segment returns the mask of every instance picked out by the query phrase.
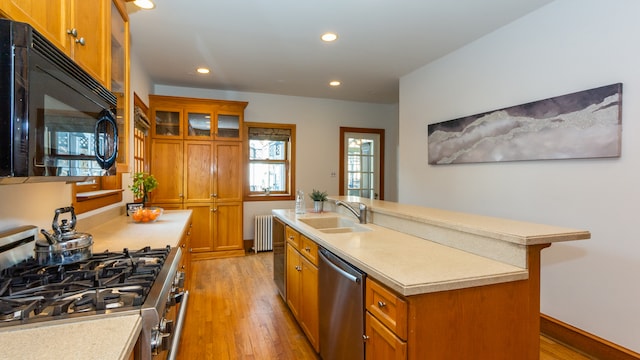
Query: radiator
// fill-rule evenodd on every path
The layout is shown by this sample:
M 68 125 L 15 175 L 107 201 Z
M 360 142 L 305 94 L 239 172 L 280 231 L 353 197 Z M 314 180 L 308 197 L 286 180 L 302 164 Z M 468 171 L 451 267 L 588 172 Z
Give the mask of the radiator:
M 256 253 L 260 251 L 269 251 L 273 250 L 272 233 L 272 215 L 257 215 L 255 218 L 254 241 L 254 250 Z

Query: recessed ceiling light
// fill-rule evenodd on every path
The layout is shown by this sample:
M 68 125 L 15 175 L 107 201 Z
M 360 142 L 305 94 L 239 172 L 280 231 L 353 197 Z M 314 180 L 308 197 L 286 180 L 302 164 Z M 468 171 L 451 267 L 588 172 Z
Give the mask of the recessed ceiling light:
M 330 86 L 335 87 L 340 86 L 341 84 L 341 82 L 336 80 L 332 81 L 330 81 L 329 84 Z
M 321 36 L 321 39 L 326 42 L 332 42 L 336 40 L 337 40 L 338 37 L 337 34 L 333 33 L 326 33 Z
M 198 67 L 196 71 L 201 74 L 209 74 L 210 72 L 211 71 L 207 68 L 201 67 L 199 69 Z
M 155 5 L 151 0 L 135 0 L 134 3 L 137 7 L 147 10 L 152 9 L 156 6 Z

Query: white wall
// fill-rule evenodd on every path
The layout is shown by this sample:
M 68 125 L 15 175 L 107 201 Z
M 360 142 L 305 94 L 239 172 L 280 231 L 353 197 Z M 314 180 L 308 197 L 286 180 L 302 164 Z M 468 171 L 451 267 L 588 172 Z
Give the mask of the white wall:
M 435 207 L 589 230 L 593 233 L 591 240 L 556 244 L 543 251 L 541 307 L 543 313 L 635 351 L 640 351 L 640 289 L 638 278 L 640 271 L 640 243 L 636 228 L 640 209 L 640 141 L 636 138 L 640 131 L 640 58 L 640 49 L 638 45 L 640 2 L 633 0 L 558 0 L 402 78 L 400 90 L 399 202 Z M 623 82 L 623 115 L 622 158 L 611 159 L 564 160 L 431 166 L 427 164 L 427 124 L 588 89 Z
M 190 88 L 155 85 L 154 94 L 229 100 L 248 101 L 249 103 L 245 111 L 245 122 L 281 123 L 296 124 L 296 188 L 301 189 L 307 194 L 314 188 L 326 191 L 337 196 L 339 189 L 338 177 L 330 177 L 331 172 L 339 173 L 339 126 L 371 128 L 385 128 L 385 196 L 387 200 L 397 200 L 397 130 L 398 120 L 397 105 L 386 105 L 301 97 Z M 244 202 L 244 239 L 253 239 L 253 217 L 258 214 L 269 214 L 273 208 L 293 208 L 293 201 L 277 201 L 273 202 Z

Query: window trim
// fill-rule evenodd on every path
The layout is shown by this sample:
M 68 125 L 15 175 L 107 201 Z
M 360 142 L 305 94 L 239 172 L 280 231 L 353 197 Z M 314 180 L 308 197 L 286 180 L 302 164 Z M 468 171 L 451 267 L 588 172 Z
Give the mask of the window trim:
M 243 138 L 243 158 L 245 173 L 243 181 L 243 201 L 282 201 L 295 200 L 295 174 L 296 124 L 269 123 L 249 122 L 245 122 L 243 126 L 244 137 Z M 286 173 L 288 181 L 288 192 L 284 193 L 272 193 L 268 195 L 261 193 L 251 192 L 249 183 L 250 171 L 249 129 L 253 127 L 287 129 L 291 131 L 291 137 L 288 148 L 288 159 Z

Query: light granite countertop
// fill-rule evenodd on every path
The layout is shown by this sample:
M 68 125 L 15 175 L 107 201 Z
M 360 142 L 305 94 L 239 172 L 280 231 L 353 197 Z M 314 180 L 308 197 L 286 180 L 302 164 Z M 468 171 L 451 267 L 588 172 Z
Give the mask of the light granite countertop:
M 326 233 L 307 225 L 302 219 L 339 216 L 358 223 L 354 216 L 333 212 L 296 214 L 290 209 L 273 210 L 273 214 L 295 229 L 395 291 L 406 296 L 527 279 L 528 271 L 525 266 L 516 266 L 508 261 L 501 261 L 469 251 L 465 251 L 465 239 L 458 241 L 454 239 L 470 233 L 480 236 L 472 239 L 470 247 L 482 248 L 486 238 L 486 247 L 490 249 L 491 242 L 507 243 L 509 247 L 505 250 L 497 247 L 500 251 L 517 252 L 526 258 L 526 246 L 552 242 L 589 238 L 589 232 L 510 220 L 458 213 L 388 202 L 348 197 L 334 197 L 341 200 L 366 203 L 369 210 L 369 223 L 362 225 L 371 231 L 338 233 Z M 444 234 L 445 242 L 428 238 L 431 234 L 435 237 Z M 385 222 L 385 226 L 376 225 L 376 219 Z M 432 232 L 433 227 L 446 230 Z M 455 242 L 455 246 L 450 246 L 446 241 Z M 427 231 L 422 232 L 424 223 Z M 511 253 L 504 257 L 511 259 Z M 381 215 L 390 215 L 382 219 Z
M 318 217 L 340 216 L 349 219 L 347 216 L 330 212 L 296 215 L 294 210 L 273 210 L 273 214 L 295 229 L 366 273 L 399 293 L 406 296 L 432 292 L 526 279 L 528 275 L 527 270 L 419 238 L 370 223 L 362 225 L 372 231 L 326 234 L 306 224 L 299 219 Z
M 128 311 L 109 315 L 48 322 L 0 329 L 0 359 L 75 359 L 79 360 L 96 359 L 127 359 L 133 348 L 141 330 L 141 318 L 139 314 Z M 191 214 L 190 210 L 166 211 L 155 223 L 141 224 L 134 223 L 131 218 L 124 215 L 115 216 L 108 219 L 99 219 L 98 224 L 86 228 L 78 227 L 78 231 L 89 232 L 94 238 L 93 252 L 112 251 L 120 251 L 124 248 L 137 249 L 147 246 L 154 248 L 177 245 L 188 225 Z
M 82 360 L 127 359 L 133 349 L 141 329 L 141 317 L 137 315 L 124 315 L 122 316 L 112 316 L 98 320 L 79 321 L 46 325 L 42 324 L 38 327 L 30 327 L 15 329 L 9 328 L 0 332 L 0 359 L 75 359 Z

